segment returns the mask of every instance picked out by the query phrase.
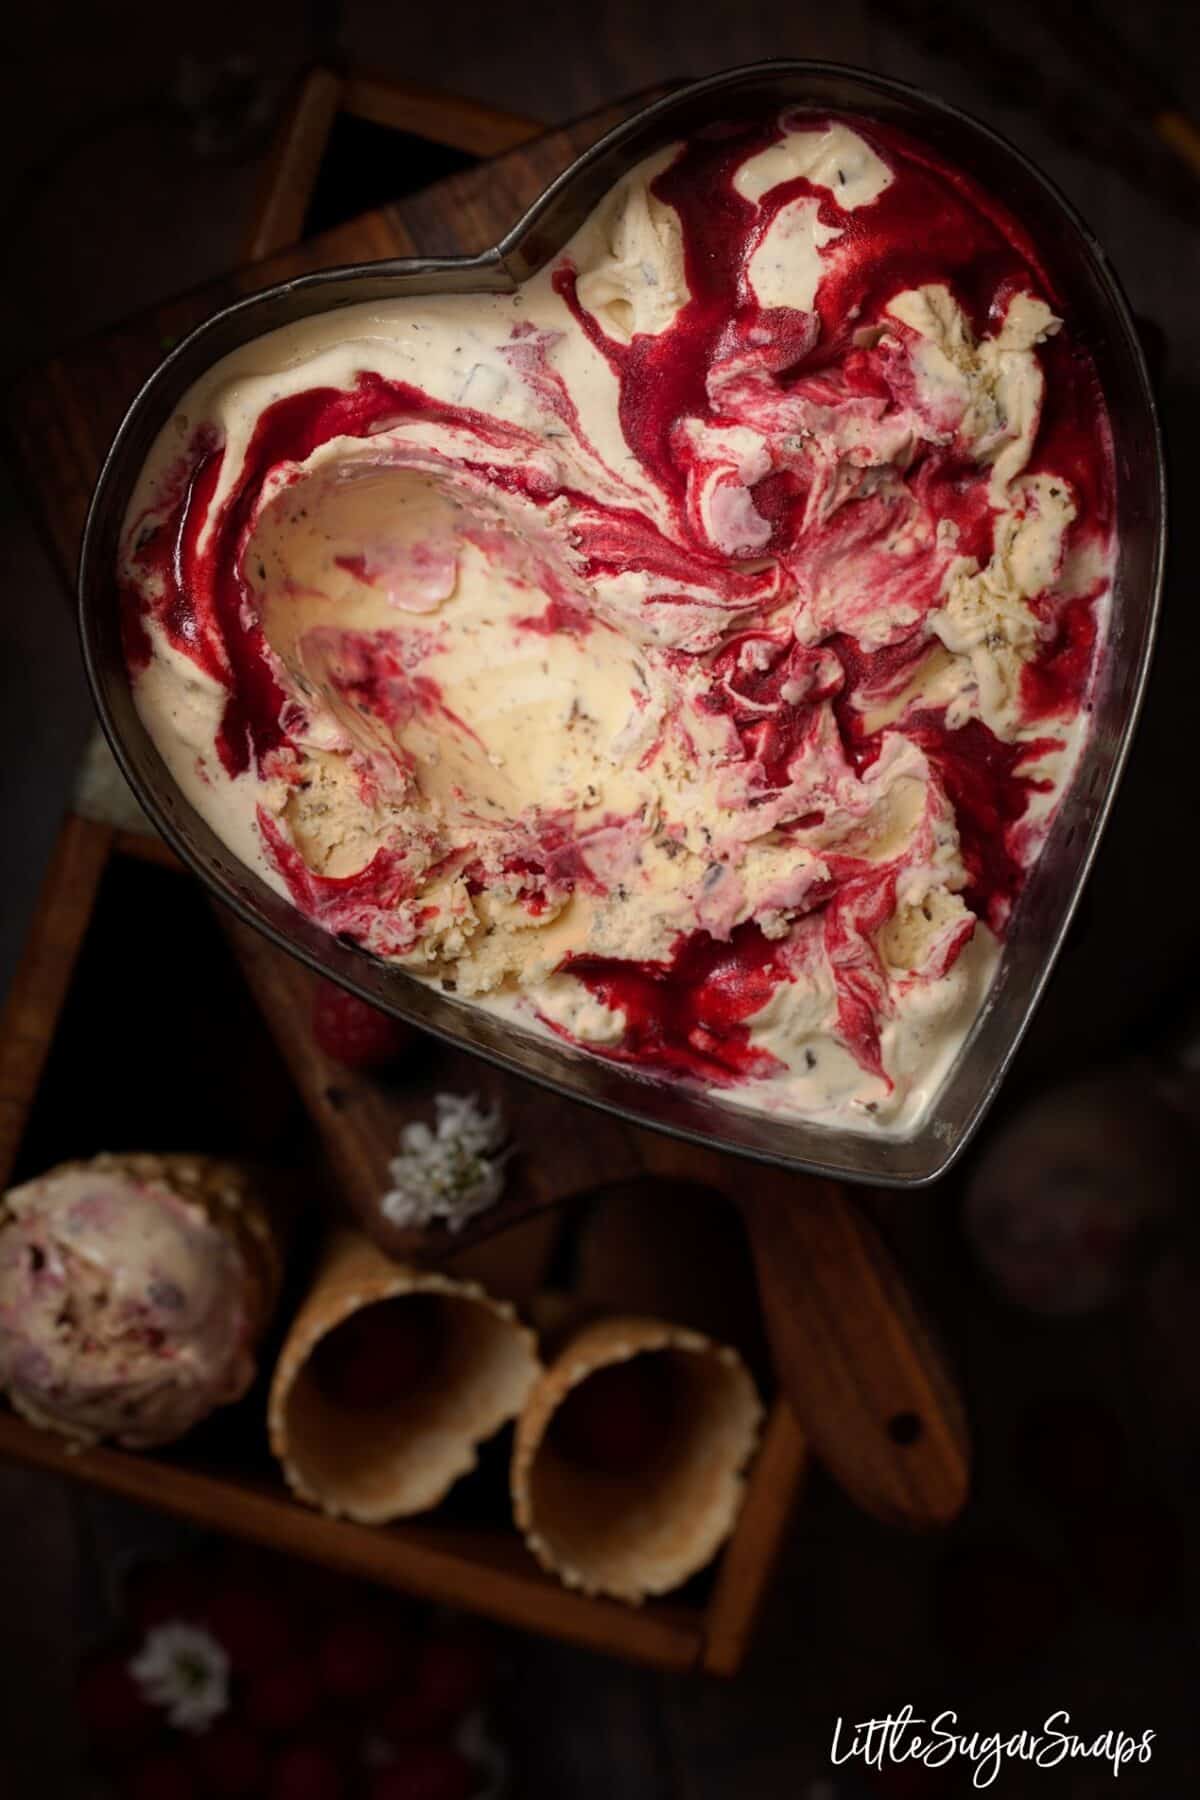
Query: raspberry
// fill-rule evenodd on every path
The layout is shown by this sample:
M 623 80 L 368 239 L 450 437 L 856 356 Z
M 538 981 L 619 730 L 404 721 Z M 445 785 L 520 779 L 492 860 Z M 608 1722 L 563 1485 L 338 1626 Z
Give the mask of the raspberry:
M 316 1670 L 310 1659 L 297 1657 L 271 1668 L 260 1670 L 248 1683 L 245 1702 L 246 1716 L 254 1727 L 271 1735 L 286 1736 L 293 1734 L 311 1718 L 319 1703 L 319 1684 Z
M 334 1623 L 320 1646 L 318 1664 L 322 1687 L 333 1699 L 354 1704 L 365 1703 L 381 1693 L 396 1676 L 398 1660 L 397 1647 L 392 1638 L 367 1619 L 345 1618 Z
M 368 1800 L 469 1800 L 479 1787 L 479 1776 L 476 1767 L 453 1748 L 436 1744 L 412 1744 L 404 1747 L 395 1760 L 374 1772 L 368 1790 Z
M 189 1620 L 197 1617 L 203 1596 L 203 1585 L 194 1564 L 177 1562 L 146 1562 L 132 1569 L 126 1585 L 126 1609 L 131 1619 L 144 1631 L 169 1620 Z
M 348 1792 L 348 1784 L 332 1752 L 318 1743 L 289 1745 L 280 1751 L 273 1762 L 266 1791 L 270 1800 L 344 1800 Z
M 464 1637 L 432 1639 L 422 1649 L 411 1686 L 393 1695 L 380 1720 L 382 1734 L 394 1743 L 419 1738 L 437 1736 L 450 1730 L 479 1703 L 487 1687 L 491 1659 L 482 1644 Z
M 312 1023 L 315 1042 L 325 1054 L 348 1068 L 365 1069 L 380 1067 L 395 1061 L 412 1040 L 412 1032 L 385 1013 L 329 982 L 319 981 L 314 989 Z
M 233 1668 L 238 1673 L 253 1674 L 290 1658 L 293 1647 L 290 1621 L 280 1605 L 263 1593 L 245 1587 L 225 1586 L 203 1603 L 201 1618 L 228 1655 Z
M 197 1764 L 202 1774 L 207 1793 L 222 1800 L 249 1800 L 260 1793 L 266 1770 L 266 1755 L 260 1742 L 246 1727 L 231 1719 L 217 1721 L 198 1741 L 196 1755 Z
M 418 1667 L 418 1691 L 428 1707 L 455 1723 L 482 1700 L 491 1674 L 492 1658 L 486 1646 L 477 1638 L 459 1635 L 435 1638 L 424 1647 Z
M 159 1721 L 157 1713 L 146 1701 L 124 1657 L 110 1654 L 94 1660 L 81 1671 L 76 1690 L 77 1707 L 89 1736 L 96 1745 L 109 1750 L 128 1750 L 150 1734 Z
M 182 1752 L 172 1750 L 160 1752 L 149 1757 L 130 1773 L 126 1783 L 126 1792 L 130 1800 L 197 1800 L 199 1790 L 188 1759 Z

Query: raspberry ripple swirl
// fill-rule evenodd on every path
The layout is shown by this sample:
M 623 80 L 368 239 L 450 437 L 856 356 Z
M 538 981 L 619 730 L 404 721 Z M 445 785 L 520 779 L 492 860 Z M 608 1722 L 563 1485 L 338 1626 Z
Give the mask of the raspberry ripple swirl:
M 733 1102 L 842 1128 L 903 1133 L 920 1123 L 985 999 L 1013 909 L 1078 761 L 1107 626 L 1115 534 L 1113 455 L 1104 395 L 1038 248 L 1001 204 L 918 142 L 869 120 L 796 111 L 712 127 L 655 155 L 622 179 L 550 265 L 511 294 L 427 295 L 318 315 L 236 350 L 191 389 L 147 460 L 126 520 L 119 567 L 126 652 L 139 712 L 182 791 L 243 861 L 323 927 L 472 1005 L 651 1075 L 698 1084 Z

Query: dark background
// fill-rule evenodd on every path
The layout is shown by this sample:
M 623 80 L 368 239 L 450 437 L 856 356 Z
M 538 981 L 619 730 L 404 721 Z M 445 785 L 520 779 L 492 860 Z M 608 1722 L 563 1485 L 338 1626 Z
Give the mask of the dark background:
M 1051 172 L 1105 244 L 1145 327 L 1169 441 L 1175 511 L 1165 630 L 1140 739 L 1080 923 L 1006 1098 L 1008 1110 L 1077 1070 L 1148 1053 L 1164 1068 L 1200 1036 L 1197 1024 L 1194 729 L 1198 638 L 1195 414 L 1200 370 L 1200 180 L 1163 147 L 1150 122 L 1163 92 L 1200 114 L 1200 28 L 1194 6 L 1019 0 L 1004 6 L 693 0 L 400 4 L 207 3 L 202 7 L 25 5 L 1 26 L 0 217 L 7 278 L 0 285 L 0 377 L 160 296 L 216 275 L 236 260 L 272 127 L 295 74 L 313 60 L 343 61 L 557 122 L 661 81 L 782 53 L 843 60 L 927 86 L 996 125 Z M 906 1202 L 905 1251 L 961 1364 L 978 1444 L 978 1491 L 963 1525 L 944 1543 L 908 1542 L 864 1520 L 819 1479 L 804 1506 L 749 1669 L 729 1689 L 668 1681 L 534 1643 L 514 1649 L 538 1771 L 526 1791 L 565 1800 L 617 1795 L 634 1800 L 838 1800 L 899 1789 L 829 1771 L 828 1744 L 836 1716 L 862 1717 L 911 1700 L 921 1710 L 955 1705 L 972 1727 L 1031 1726 L 1063 1706 L 1091 1736 L 1111 1727 L 1159 1732 L 1153 1764 L 1112 1777 L 1104 1764 L 1000 1775 L 998 1796 L 1187 1795 L 1198 1788 L 1196 1503 L 1200 1490 L 1200 1280 L 1185 1210 L 1136 1262 L 1113 1305 L 1074 1321 L 1041 1321 L 995 1294 L 966 1245 L 956 1186 Z M 69 1664 L 97 1606 L 95 1569 L 129 1544 L 162 1540 L 166 1526 L 51 1480 L 0 1466 L 0 1794 L 49 1800 L 84 1792 L 68 1718 Z M 0 840 L 4 845 L 0 985 L 10 975 L 90 718 L 69 616 L 7 468 L 0 467 Z M 1086 1498 L 1064 1513 L 1039 1495 L 1038 1450 L 1025 1451 L 1039 1416 L 1060 1465 L 1096 1464 Z M 1128 1446 L 1119 1481 L 1094 1446 L 1107 1421 Z M 386 196 L 388 171 L 383 158 L 362 169 L 364 204 Z M 964 1772 L 944 1792 L 970 1792 Z

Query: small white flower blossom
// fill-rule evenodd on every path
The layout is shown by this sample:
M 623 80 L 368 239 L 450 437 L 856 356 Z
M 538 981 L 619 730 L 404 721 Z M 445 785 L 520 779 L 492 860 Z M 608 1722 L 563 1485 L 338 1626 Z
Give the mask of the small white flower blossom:
M 192 1733 L 203 1733 L 229 1706 L 230 1659 L 221 1644 L 204 1628 L 184 1621 L 170 1621 L 148 1631 L 139 1653 L 129 1662 L 129 1669 L 147 1701 L 165 1711 L 168 1722 L 175 1728 Z
M 436 1125 L 417 1120 L 403 1127 L 400 1152 L 388 1165 L 393 1187 L 381 1198 L 382 1213 L 393 1223 L 402 1227 L 423 1226 L 441 1219 L 453 1231 L 497 1202 L 504 1188 L 504 1166 L 513 1148 L 506 1145 L 507 1127 L 498 1107 L 483 1109 L 477 1095 L 438 1094 L 435 1098 Z

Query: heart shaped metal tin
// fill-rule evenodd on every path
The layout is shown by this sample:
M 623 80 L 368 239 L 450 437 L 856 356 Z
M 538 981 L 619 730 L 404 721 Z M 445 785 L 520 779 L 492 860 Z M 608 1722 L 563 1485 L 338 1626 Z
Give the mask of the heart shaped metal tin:
M 942 1175 L 962 1152 L 994 1096 L 1044 991 L 1094 857 L 1127 755 L 1147 676 L 1160 597 L 1165 520 L 1163 459 L 1153 396 L 1130 311 L 1101 248 L 1068 203 L 1025 157 L 988 128 L 916 90 L 862 71 L 800 60 L 751 65 L 697 81 L 636 113 L 574 161 L 496 247 L 472 258 L 402 259 L 338 268 L 283 283 L 226 308 L 198 328 L 165 359 L 131 404 L 101 470 L 84 535 L 79 580 L 79 616 L 85 663 L 104 728 L 134 793 L 168 842 L 217 896 L 283 949 L 369 1001 L 510 1070 L 635 1122 L 805 1172 L 884 1185 L 920 1186 Z M 522 1032 L 328 936 L 244 867 L 177 791 L 135 710 L 120 640 L 115 572 L 119 534 L 132 487 L 159 429 L 196 377 L 237 346 L 299 318 L 354 303 L 422 293 L 512 289 L 557 252 L 613 183 L 642 158 L 688 131 L 721 118 L 785 107 L 869 116 L 908 130 L 1002 197 L 1042 246 L 1065 297 L 1074 328 L 1094 356 L 1110 409 L 1115 440 L 1119 546 L 1109 641 L 1087 747 L 1015 912 L 994 986 L 935 1102 L 910 1136 L 869 1135 L 758 1113 Z

